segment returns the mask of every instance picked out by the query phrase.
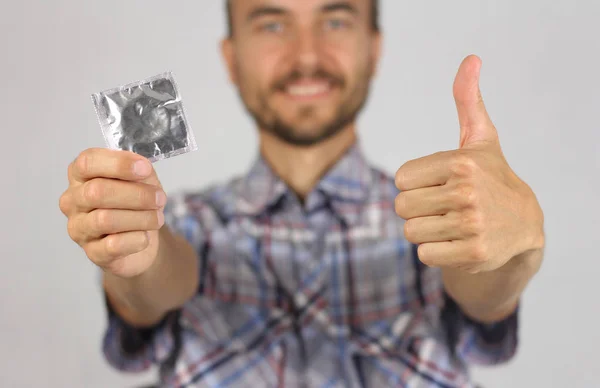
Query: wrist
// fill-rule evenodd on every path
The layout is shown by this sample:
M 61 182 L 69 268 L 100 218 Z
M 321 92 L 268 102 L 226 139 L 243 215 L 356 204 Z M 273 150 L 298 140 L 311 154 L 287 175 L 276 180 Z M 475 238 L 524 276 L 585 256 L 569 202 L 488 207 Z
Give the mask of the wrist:
M 165 272 L 163 260 L 169 249 L 171 234 L 164 226 L 159 232 L 157 246 L 154 250 L 153 257 L 147 257 L 151 263 L 145 271 L 132 277 L 121 277 L 109 272 L 104 272 L 104 288 L 109 302 L 117 314 L 126 321 L 135 326 L 150 326 L 161 319 L 170 310 L 161 305 L 161 298 L 153 290 L 162 287 L 161 273 Z
M 461 305 L 457 302 L 464 314 L 469 318 L 474 321 L 485 324 L 493 324 L 504 320 L 513 314 L 517 310 L 519 303 L 519 299 L 515 299 L 506 302 L 505 304 L 496 306 L 493 310 L 487 306 L 483 306 L 479 308 L 467 305 Z
M 107 302 L 115 313 L 124 321 L 132 326 L 140 328 L 151 327 L 162 320 L 168 311 L 159 309 L 151 303 L 147 303 L 140 295 L 139 289 L 136 289 L 131 283 L 131 279 L 116 278 L 113 274 L 105 273 L 104 278 L 104 291 L 106 296 Z

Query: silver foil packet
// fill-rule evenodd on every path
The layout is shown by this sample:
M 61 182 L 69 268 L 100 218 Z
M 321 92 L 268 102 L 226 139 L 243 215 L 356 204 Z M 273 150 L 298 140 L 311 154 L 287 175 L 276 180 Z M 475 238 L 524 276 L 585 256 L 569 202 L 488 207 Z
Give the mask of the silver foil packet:
M 96 112 L 107 146 L 112 149 L 131 151 L 146 157 L 152 162 L 197 150 L 195 139 L 187 121 L 184 111 L 181 96 L 171 72 L 166 72 L 156 76 L 98 93 L 91 94 Z

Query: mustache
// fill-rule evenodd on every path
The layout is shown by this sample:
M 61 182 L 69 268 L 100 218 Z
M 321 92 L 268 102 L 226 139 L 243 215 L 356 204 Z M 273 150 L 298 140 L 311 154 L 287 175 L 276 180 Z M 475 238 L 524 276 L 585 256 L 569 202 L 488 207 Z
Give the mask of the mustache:
M 288 84 L 304 79 L 308 79 L 325 81 L 329 82 L 333 86 L 337 86 L 344 87 L 345 81 L 343 77 L 335 75 L 321 68 L 309 73 L 303 72 L 299 70 L 294 70 L 285 76 L 277 80 L 273 84 L 272 89 L 276 91 L 284 91 Z

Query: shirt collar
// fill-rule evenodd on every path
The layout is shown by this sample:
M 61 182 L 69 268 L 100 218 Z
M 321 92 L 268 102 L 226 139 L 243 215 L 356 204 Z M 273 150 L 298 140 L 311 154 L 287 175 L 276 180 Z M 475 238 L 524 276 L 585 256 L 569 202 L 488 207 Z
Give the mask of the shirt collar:
M 356 142 L 329 170 L 317 185 L 313 193 L 309 194 L 308 202 L 310 202 L 310 196 L 318 192 L 322 193 L 329 199 L 336 210 L 340 207 L 344 208 L 342 216 L 348 213 L 349 208 L 359 207 L 367 200 L 373 177 L 372 170 L 365 159 L 360 145 Z M 259 155 L 248 173 L 238 182 L 236 190 L 236 213 L 243 215 L 258 215 L 279 201 L 282 197 L 291 193 L 290 189 L 274 172 L 263 157 Z

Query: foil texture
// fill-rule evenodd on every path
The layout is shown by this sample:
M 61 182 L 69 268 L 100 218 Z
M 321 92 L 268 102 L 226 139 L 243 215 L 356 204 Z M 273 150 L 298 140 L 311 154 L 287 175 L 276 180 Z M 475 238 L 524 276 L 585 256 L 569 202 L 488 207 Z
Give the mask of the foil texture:
M 197 150 L 197 145 L 185 114 L 181 97 L 172 72 L 166 72 L 149 78 L 100 92 L 92 94 L 92 99 L 107 147 L 111 149 L 131 151 L 141 155 L 153 162 Z

